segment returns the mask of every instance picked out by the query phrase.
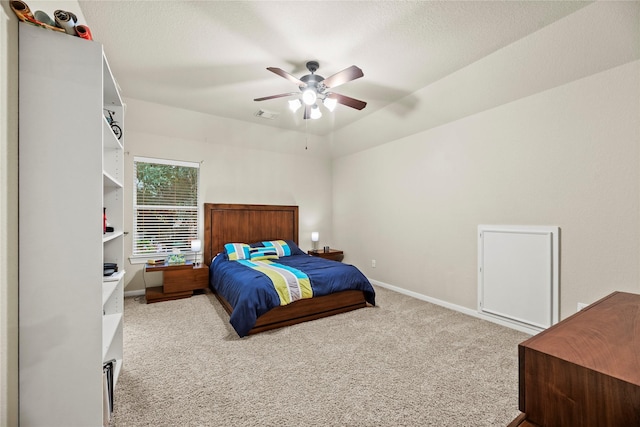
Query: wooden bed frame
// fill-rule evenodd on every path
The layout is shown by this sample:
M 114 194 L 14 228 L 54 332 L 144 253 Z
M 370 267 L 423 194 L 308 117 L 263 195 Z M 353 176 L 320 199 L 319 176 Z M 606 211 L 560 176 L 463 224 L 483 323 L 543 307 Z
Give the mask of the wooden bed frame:
M 273 240 L 291 240 L 298 244 L 298 206 L 231 204 L 222 204 L 204 203 L 205 232 L 204 237 L 204 260 L 208 266 L 213 257 L 224 250 L 224 245 L 231 242 L 244 243 Z M 258 318 L 256 324 L 248 334 L 252 334 L 329 316 L 365 307 L 367 304 L 362 291 L 348 290 L 329 295 L 296 301 L 288 305 L 276 307 Z M 229 315 L 234 309 L 221 295 L 214 293 Z

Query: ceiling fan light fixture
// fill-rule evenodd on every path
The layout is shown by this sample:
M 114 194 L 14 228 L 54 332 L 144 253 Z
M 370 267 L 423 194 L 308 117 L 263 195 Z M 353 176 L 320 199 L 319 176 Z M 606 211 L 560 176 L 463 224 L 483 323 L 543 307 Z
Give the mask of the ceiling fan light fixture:
M 307 89 L 302 92 L 302 98 L 303 102 L 307 105 L 312 105 L 316 102 L 317 96 L 315 90 L 311 89 Z
M 290 110 L 294 112 L 296 112 L 302 105 L 301 101 L 298 99 L 293 99 L 295 100 L 290 100 L 288 101 Z
M 297 78 L 282 69 L 275 67 L 270 67 L 266 69 L 297 85 L 299 92 L 283 93 L 254 99 L 254 101 L 264 101 L 297 95 L 295 100 L 289 100 L 289 107 L 294 113 L 304 105 L 303 119 L 318 119 L 322 117 L 322 112 L 319 106 L 321 102 L 331 113 L 335 110 L 337 103 L 361 111 L 368 103 L 333 92 L 333 88 L 365 76 L 358 66 L 353 65 L 326 78 L 314 73 L 319 69 L 319 63 L 315 61 L 308 61 L 306 66 L 310 74 Z
M 337 104 L 337 100 L 334 98 L 330 98 L 328 97 L 324 99 L 323 103 L 326 108 L 331 112 L 333 112 Z
M 322 117 L 322 113 L 317 105 L 314 105 L 311 109 L 310 118 L 313 119 L 318 119 Z

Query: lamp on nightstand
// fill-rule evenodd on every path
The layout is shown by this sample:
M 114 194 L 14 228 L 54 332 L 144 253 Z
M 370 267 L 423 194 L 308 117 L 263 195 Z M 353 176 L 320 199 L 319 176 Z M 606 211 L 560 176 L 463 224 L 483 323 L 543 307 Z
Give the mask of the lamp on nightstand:
M 311 238 L 313 246 L 313 250 L 316 251 L 317 251 L 317 243 L 319 240 L 319 234 L 317 231 L 311 233 Z
M 199 266 L 198 257 L 198 253 L 201 249 L 202 247 L 201 240 L 197 239 L 191 241 L 191 251 L 195 253 L 194 260 L 194 266 L 198 267 Z

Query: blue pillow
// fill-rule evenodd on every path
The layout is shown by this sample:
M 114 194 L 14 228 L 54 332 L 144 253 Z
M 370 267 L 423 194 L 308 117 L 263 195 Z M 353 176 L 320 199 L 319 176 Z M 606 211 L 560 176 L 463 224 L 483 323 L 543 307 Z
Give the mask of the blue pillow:
M 296 243 L 292 240 L 278 240 L 278 242 L 284 241 L 289 248 L 290 255 L 306 255 L 306 253 L 299 248 Z M 255 242 L 248 245 L 253 248 L 260 247 L 273 247 L 272 241 L 264 241 L 260 242 Z M 285 255 L 280 255 L 283 256 Z
M 250 259 L 253 261 L 279 259 L 278 255 L 274 247 L 251 247 L 250 250 Z
M 262 242 L 265 247 L 270 247 L 274 249 L 276 253 L 279 257 L 289 256 L 293 254 L 292 253 L 291 249 L 287 242 L 283 240 L 279 240 L 275 241 L 266 241 Z
M 250 259 L 250 249 L 249 245 L 242 243 L 226 243 L 225 246 L 225 250 L 228 256 L 229 260 L 233 261 L 235 260 Z
M 296 243 L 290 240 L 286 240 L 286 242 L 288 245 L 291 251 L 291 255 L 306 255 L 306 253 L 297 246 Z

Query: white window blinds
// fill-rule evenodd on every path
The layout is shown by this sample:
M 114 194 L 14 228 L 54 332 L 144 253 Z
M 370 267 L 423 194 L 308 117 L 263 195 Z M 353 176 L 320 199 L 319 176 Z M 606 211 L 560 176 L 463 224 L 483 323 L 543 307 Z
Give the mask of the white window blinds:
M 146 256 L 162 255 L 176 251 L 190 251 L 190 241 L 198 238 L 198 198 L 199 164 L 197 163 L 134 157 L 134 222 L 135 236 L 133 240 L 133 255 Z

